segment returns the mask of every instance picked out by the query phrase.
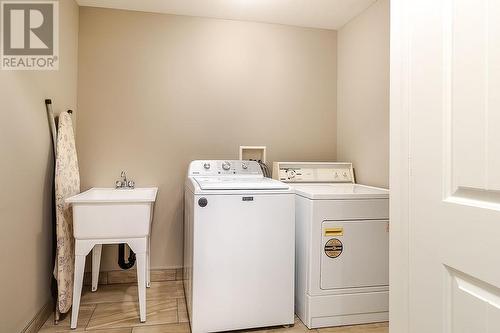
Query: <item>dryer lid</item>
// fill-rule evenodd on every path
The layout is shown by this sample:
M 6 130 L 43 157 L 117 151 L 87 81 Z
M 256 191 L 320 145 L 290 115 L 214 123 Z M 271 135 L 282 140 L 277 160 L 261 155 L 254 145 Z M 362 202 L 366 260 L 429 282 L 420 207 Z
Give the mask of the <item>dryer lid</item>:
M 255 178 L 233 177 L 193 177 L 202 190 L 288 190 L 289 186 L 281 182 L 268 178 Z
M 389 192 L 387 189 L 379 188 L 357 184 L 334 184 L 324 183 L 322 184 L 314 183 L 308 184 L 298 184 L 293 186 L 297 194 L 310 199 L 320 199 L 324 200 L 333 199 L 385 199 L 389 198 Z

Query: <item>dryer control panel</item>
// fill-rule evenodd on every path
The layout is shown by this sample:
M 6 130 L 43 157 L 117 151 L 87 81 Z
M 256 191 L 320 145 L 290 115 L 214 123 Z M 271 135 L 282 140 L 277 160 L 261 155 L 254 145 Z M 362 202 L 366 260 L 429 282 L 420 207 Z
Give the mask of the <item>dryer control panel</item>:
M 284 182 L 293 183 L 311 183 L 315 182 L 322 183 L 354 183 L 354 175 L 352 163 L 324 162 L 273 162 L 273 178 Z

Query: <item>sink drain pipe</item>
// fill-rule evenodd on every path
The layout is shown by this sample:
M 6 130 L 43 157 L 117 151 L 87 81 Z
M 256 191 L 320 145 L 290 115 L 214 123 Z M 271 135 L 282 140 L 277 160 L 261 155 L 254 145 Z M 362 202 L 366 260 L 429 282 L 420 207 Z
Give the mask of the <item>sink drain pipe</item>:
M 124 270 L 129 269 L 134 266 L 136 259 L 136 254 L 131 249 L 128 250 L 130 251 L 127 263 L 125 260 L 125 244 L 121 243 L 123 244 L 119 244 L 118 257 L 118 264 L 122 270 L 123 268 Z

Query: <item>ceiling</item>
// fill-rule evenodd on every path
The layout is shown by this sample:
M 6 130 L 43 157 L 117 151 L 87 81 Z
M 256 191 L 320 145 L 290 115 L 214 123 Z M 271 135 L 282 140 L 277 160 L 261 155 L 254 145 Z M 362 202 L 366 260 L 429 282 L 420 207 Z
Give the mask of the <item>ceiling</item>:
M 80 6 L 88 6 L 173 14 L 215 18 L 273 23 L 316 28 L 332 29 L 336 30 L 342 26 L 377 0 L 76 0 Z

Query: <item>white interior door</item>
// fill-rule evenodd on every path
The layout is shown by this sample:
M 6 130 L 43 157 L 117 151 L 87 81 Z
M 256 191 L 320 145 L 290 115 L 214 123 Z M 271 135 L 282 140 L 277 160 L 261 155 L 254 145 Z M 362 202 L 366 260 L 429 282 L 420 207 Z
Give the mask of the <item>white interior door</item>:
M 391 332 L 438 333 L 487 333 L 500 332 L 500 0 L 392 0 L 391 9 L 391 251 Z

